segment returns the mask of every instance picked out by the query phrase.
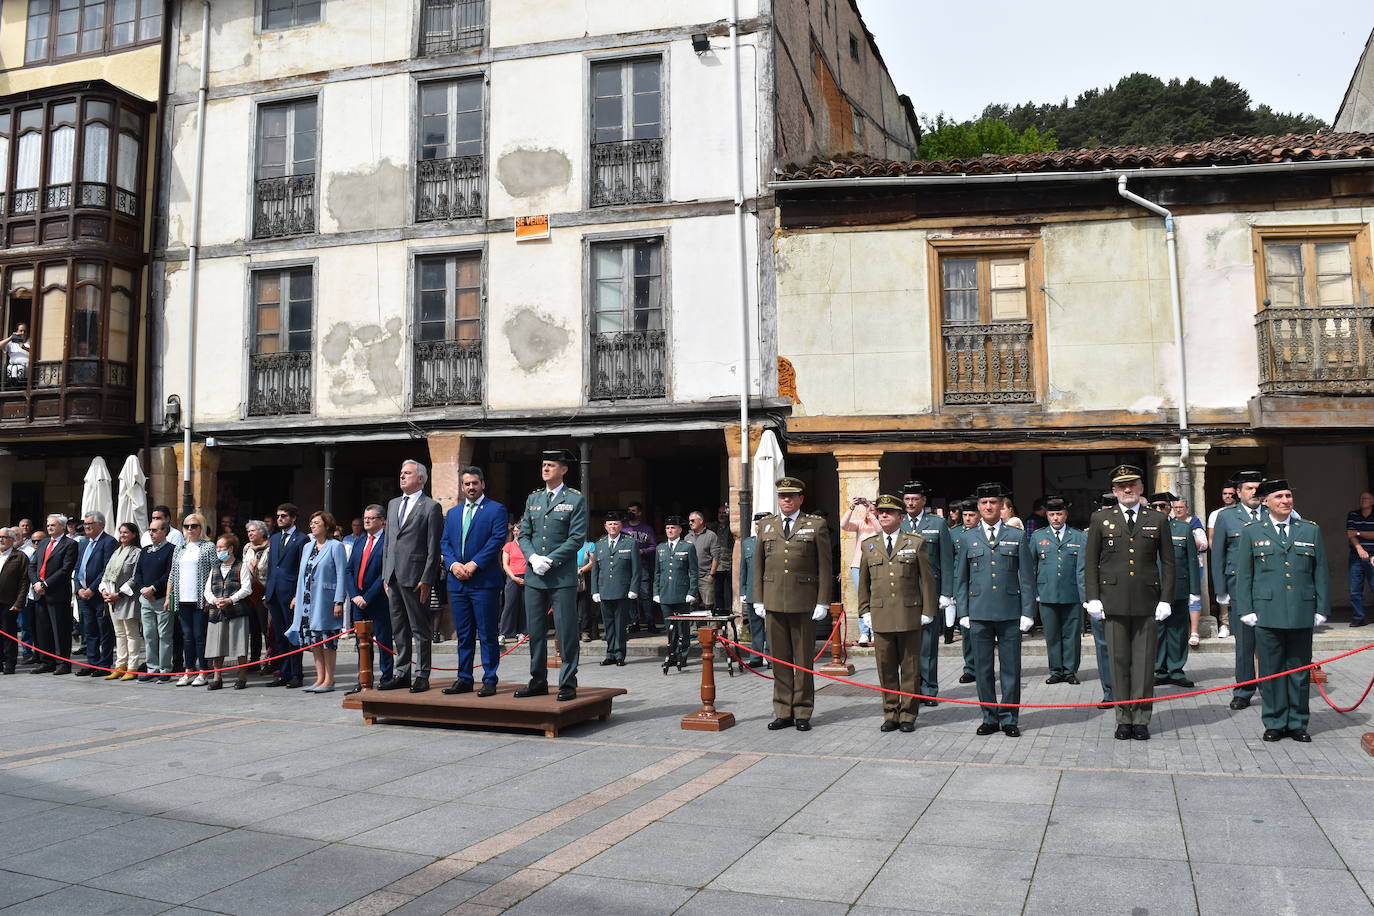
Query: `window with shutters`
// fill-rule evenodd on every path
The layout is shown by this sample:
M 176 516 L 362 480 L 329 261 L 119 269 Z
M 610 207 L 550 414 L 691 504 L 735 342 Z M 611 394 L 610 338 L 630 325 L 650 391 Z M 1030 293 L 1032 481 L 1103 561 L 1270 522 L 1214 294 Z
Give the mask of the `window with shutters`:
M 317 155 L 317 99 L 310 98 L 290 102 L 260 106 L 258 114 L 253 236 L 257 238 L 285 237 L 312 233 L 316 230 L 315 202 Z
M 416 215 L 416 221 L 450 220 L 484 215 L 483 81 L 481 77 L 421 83 L 419 87 L 419 104 Z
M 482 317 L 483 303 L 482 252 L 462 252 L 419 257 L 416 262 L 416 299 L 413 402 L 416 407 L 482 403 L 483 349 Z
M 311 408 L 314 290 L 313 270 L 309 266 L 255 271 L 251 275 L 252 291 L 253 335 L 249 377 L 248 414 L 252 416 L 310 413 Z
M 425 56 L 445 54 L 484 47 L 486 38 L 487 0 L 422 0 L 420 40 L 420 55 Z
M 662 237 L 598 242 L 589 246 L 591 291 L 590 396 L 593 400 L 656 398 L 666 397 L 666 363 L 664 244 Z

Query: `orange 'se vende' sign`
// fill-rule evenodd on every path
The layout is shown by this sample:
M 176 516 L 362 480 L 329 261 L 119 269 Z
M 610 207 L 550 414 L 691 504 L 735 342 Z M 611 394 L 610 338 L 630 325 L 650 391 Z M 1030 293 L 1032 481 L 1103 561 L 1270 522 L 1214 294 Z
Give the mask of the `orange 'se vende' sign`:
M 515 220 L 515 238 L 517 242 L 545 239 L 549 238 L 549 218 L 548 214 L 528 216 L 518 216 Z

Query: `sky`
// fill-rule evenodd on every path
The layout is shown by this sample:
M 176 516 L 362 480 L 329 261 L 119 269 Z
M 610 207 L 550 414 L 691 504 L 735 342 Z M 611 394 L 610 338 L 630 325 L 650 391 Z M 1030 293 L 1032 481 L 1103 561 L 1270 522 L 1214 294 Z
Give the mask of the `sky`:
M 1374 3 L 1369 0 L 1163 0 L 1133 6 L 1089 0 L 1061 0 L 1053 5 L 1013 0 L 987 0 L 974 4 L 930 0 L 857 0 L 900 93 L 909 95 L 918 114 L 932 116 L 940 112 L 959 120 L 976 118 L 988 102 L 1058 102 L 1093 87 L 1105 87 L 1134 72 L 1147 72 L 1163 79 L 1227 77 L 1249 91 L 1253 104 L 1267 104 L 1276 111 L 1310 113 L 1328 122 L 1333 120 L 1374 24 Z

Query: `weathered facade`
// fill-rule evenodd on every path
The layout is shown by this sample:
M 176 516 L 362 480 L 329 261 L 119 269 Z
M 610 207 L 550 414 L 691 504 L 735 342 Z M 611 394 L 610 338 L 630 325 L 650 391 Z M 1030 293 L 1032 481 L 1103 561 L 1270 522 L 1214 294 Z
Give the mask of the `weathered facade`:
M 1371 478 L 1370 426 L 1374 419 L 1374 285 L 1371 275 L 1369 203 L 1374 192 L 1374 135 L 1321 134 L 1307 137 L 1252 138 L 1168 148 L 1095 150 L 938 162 L 894 163 L 858 160 L 792 170 L 773 185 L 779 201 L 778 274 L 779 352 L 795 366 L 799 401 L 787 423 L 790 471 L 811 475 L 833 511 L 855 496 L 895 491 L 905 479 L 922 478 L 945 500 L 965 497 L 981 479 L 1010 485 L 1020 515 L 1049 492 L 1070 496 L 1077 524 L 1087 519 L 1111 466 L 1126 460 L 1147 468 L 1153 485 L 1183 493 L 1200 518 L 1217 505 L 1219 489 L 1237 467 L 1257 467 L 1292 481 L 1302 514 L 1322 524 L 1336 581 L 1344 581 L 1344 517 Z M 1119 193 L 1124 189 L 1171 211 L 1177 246 L 1182 354 L 1176 329 L 1165 220 Z M 1186 380 L 1186 419 L 1180 416 L 1180 393 Z
M 1369 36 L 1333 123 L 1333 129 L 1340 131 L 1374 131 L 1374 29 Z

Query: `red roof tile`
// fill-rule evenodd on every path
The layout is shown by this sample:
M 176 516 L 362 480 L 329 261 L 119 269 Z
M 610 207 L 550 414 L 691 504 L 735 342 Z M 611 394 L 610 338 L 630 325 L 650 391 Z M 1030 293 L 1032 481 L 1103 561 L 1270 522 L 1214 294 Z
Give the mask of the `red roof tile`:
M 911 176 L 998 174 L 1203 166 L 1245 165 L 1267 163 L 1337 160 L 1374 157 L 1374 133 L 1324 131 L 1312 134 L 1259 137 L 1230 136 L 1202 142 L 1174 145 L 1109 147 L 1009 155 L 996 155 L 936 160 L 892 161 L 863 156 L 789 166 L 777 178 L 782 181 L 853 178 L 885 178 Z

